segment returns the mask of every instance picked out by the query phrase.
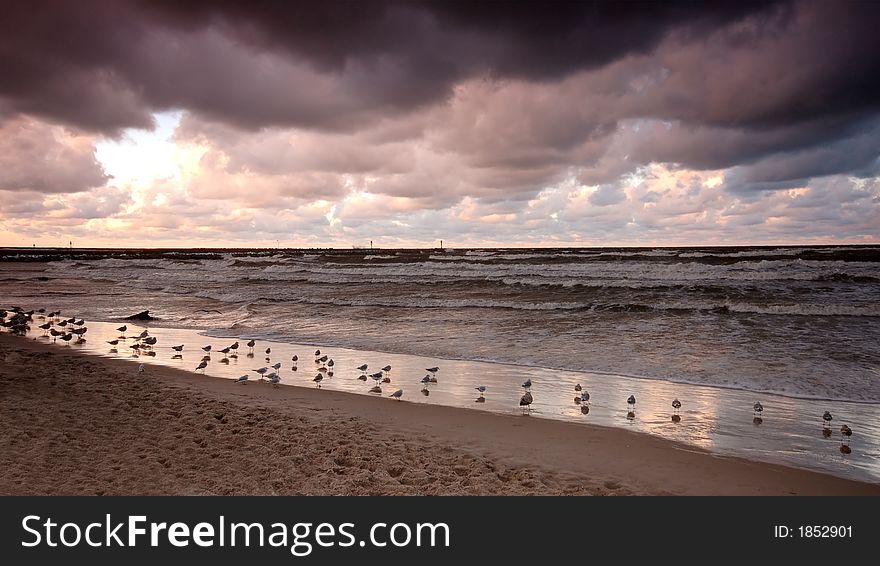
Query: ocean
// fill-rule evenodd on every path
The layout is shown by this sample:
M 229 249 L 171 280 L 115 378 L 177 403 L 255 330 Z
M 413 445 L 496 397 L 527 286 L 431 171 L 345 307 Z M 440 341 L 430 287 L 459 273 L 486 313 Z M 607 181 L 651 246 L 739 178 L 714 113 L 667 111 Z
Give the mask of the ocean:
M 157 319 L 152 325 L 200 329 L 216 336 L 247 336 L 284 342 L 342 347 L 450 359 L 487 361 L 555 370 L 582 371 L 780 394 L 793 397 L 880 403 L 880 247 L 796 247 L 511 249 L 147 251 L 3 251 L 1 288 L 10 301 L 62 309 L 93 320 L 114 320 L 148 308 Z M 52 259 L 43 263 L 11 260 Z

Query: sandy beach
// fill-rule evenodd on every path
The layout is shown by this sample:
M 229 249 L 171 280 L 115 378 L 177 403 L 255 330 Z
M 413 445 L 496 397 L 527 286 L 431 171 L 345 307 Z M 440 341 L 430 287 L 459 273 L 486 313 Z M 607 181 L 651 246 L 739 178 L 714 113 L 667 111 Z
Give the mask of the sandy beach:
M 105 495 L 176 494 L 499 495 L 759 494 L 880 495 L 880 485 L 858 482 L 814 472 L 734 458 L 722 458 L 683 444 L 618 429 L 404 402 L 333 391 L 252 383 L 245 386 L 172 368 L 149 365 L 139 374 L 136 362 L 102 358 L 7 335 L 0 335 L 0 465 L 0 494 L 101 494 Z

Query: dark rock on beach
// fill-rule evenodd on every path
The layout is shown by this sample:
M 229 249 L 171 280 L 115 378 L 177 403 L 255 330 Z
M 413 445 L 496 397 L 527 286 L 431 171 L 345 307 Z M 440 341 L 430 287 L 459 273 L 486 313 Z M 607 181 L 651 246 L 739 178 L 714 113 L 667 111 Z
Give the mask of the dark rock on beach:
M 124 318 L 127 320 L 144 320 L 142 321 L 154 320 L 154 318 L 150 315 L 148 310 L 146 310 L 132 315 Z

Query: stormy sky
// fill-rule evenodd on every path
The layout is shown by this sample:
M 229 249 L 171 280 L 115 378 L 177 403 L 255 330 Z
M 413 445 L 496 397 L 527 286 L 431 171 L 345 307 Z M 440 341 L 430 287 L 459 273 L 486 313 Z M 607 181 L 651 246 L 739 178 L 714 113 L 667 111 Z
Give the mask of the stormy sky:
M 8 2 L 0 19 L 0 245 L 84 245 L 269 246 L 433 245 L 442 238 L 447 246 L 607 245 L 667 245 L 879 242 L 880 226 L 880 3 L 845 1 L 731 2 L 658 2 L 256 1 L 77 0 Z

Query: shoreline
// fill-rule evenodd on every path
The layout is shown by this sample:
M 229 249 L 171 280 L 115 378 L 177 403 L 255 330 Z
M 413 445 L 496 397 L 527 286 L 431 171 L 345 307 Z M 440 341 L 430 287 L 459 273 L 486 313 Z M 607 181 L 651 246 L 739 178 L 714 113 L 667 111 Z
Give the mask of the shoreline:
M 364 494 L 487 494 L 880 495 L 880 485 L 797 468 L 714 454 L 699 448 L 650 435 L 600 425 L 509 415 L 295 386 L 275 388 L 259 383 L 243 385 L 170 367 L 149 365 L 144 373 L 137 373 L 137 362 L 69 351 L 33 340 L 1 334 L 0 340 L 2 395 L 0 407 L 8 419 L 0 442 L 5 473 L 0 480 L 1 494 Z
M 615 378 L 619 378 L 660 383 L 667 386 L 681 386 L 746 393 L 758 396 L 764 395 L 789 399 L 794 401 L 823 402 L 880 407 L 880 399 L 874 400 L 837 397 L 814 396 L 777 390 L 750 389 L 746 387 L 726 384 L 713 384 L 666 377 L 658 377 L 601 370 L 570 368 L 536 363 L 532 364 L 504 360 L 474 357 L 430 356 L 417 353 L 378 350 L 373 352 L 394 356 L 430 357 L 437 360 L 453 362 L 488 364 L 518 368 L 529 371 L 538 370 L 585 374 Z M 229 329 L 195 328 L 195 331 L 206 338 L 220 338 L 232 340 L 240 339 L 240 335 Z M 358 351 L 357 347 L 346 344 L 313 341 L 299 343 L 320 349 L 330 347 L 341 350 Z M 284 336 L 270 336 L 251 331 L 247 336 L 263 341 L 284 343 L 288 338 Z M 149 322 L 150 327 L 169 329 L 178 329 L 172 324 L 165 325 L 159 319 Z M 120 319 L 116 323 L 123 324 L 126 320 Z M 111 321 L 101 321 L 109 324 Z

